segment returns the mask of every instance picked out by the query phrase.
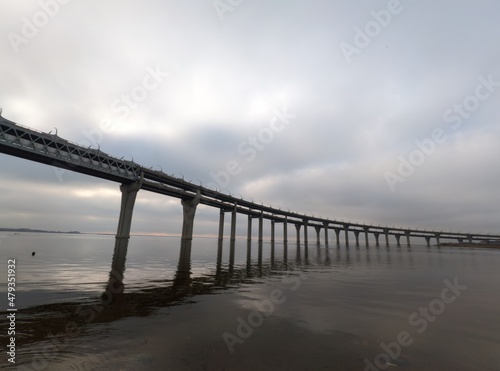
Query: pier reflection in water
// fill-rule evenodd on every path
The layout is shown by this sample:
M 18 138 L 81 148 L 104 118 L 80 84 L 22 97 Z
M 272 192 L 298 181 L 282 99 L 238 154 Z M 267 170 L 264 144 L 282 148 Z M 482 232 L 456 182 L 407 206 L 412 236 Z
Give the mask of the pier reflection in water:
M 21 237 L 22 243 L 16 245 L 12 240 L 4 239 L 6 252 L 13 256 L 31 252 L 33 244 L 38 244 L 37 260 L 20 259 L 19 267 L 24 285 L 18 293 L 25 301 L 19 321 L 18 364 L 43 366 L 47 369 L 104 369 L 143 370 L 156 369 L 193 370 L 300 369 L 334 367 L 338 369 L 364 369 L 364 359 L 374 360 L 381 351 L 380 342 L 392 343 L 401 331 L 409 331 L 415 341 L 394 361 L 408 370 L 429 369 L 494 369 L 500 360 L 496 351 L 500 322 L 494 309 L 500 307 L 499 296 L 493 294 L 500 283 L 500 250 L 441 249 L 422 246 L 402 247 L 389 246 L 355 247 L 273 243 L 200 239 L 172 243 L 172 239 L 137 237 L 116 244 L 113 254 L 105 256 L 113 239 L 90 240 L 89 236 Z M 440 296 L 445 278 L 451 281 L 455 278 L 468 289 L 420 334 L 409 324 L 408 317 Z M 247 321 L 250 314 L 270 299 L 274 289 L 279 289 L 286 300 L 276 305 L 253 331 L 252 335 L 233 345 L 234 354 L 230 352 L 223 336 L 224 332 L 237 336 L 239 318 Z M 44 303 L 39 293 L 48 294 Z

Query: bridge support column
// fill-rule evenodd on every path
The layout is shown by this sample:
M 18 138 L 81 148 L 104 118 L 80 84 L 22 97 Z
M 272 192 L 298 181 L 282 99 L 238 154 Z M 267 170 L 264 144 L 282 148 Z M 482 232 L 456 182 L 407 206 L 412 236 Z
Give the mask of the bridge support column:
M 397 242 L 397 246 L 399 247 L 401 246 L 400 243 L 400 239 L 401 235 L 400 234 L 396 234 L 395 237 Z
M 341 229 L 337 228 L 334 229 L 336 236 L 336 243 L 338 247 L 340 244 L 340 235 Z
M 404 233 L 406 234 L 407 246 L 411 246 L 410 239 L 410 233 L 411 232 L 407 231 Z
M 427 247 L 430 247 L 430 241 L 431 237 L 430 236 L 426 236 L 425 238 Z
M 263 215 L 262 212 L 259 218 L 259 233 L 258 242 L 261 243 L 263 242 Z
M 248 215 L 248 219 L 247 236 L 247 241 L 251 241 L 252 237 L 252 219 L 251 215 Z
M 457 239 L 459 243 L 463 243 L 464 239 L 463 238 L 459 238 Z
M 189 287 L 191 283 L 191 254 L 192 240 L 186 239 L 181 240 L 181 244 L 177 269 L 173 282 L 173 289 L 177 290 Z
M 328 229 L 329 224 L 328 222 L 324 222 L 324 231 L 325 237 L 324 235 L 325 239 L 325 247 L 328 247 L 328 242 L 329 244 L 328 237 L 328 231 L 329 227 Z
M 379 233 L 375 232 L 374 231 L 374 235 L 376 240 L 376 246 L 379 246 Z
M 369 239 L 368 232 L 369 234 L 369 229 L 368 227 L 364 227 L 365 239 L 365 244 L 367 248 L 369 245 Z
M 224 220 L 225 214 L 223 209 L 220 209 L 219 224 L 219 231 L 218 240 L 221 241 L 223 240 L 224 226 Z
M 440 244 L 440 233 L 435 233 L 436 243 L 439 247 Z
M 320 238 L 321 226 L 315 226 L 316 233 L 317 237 L 317 245 L 320 245 Z
M 306 247 L 308 243 L 308 220 L 306 219 L 303 220 L 304 228 L 304 243 Z
M 473 241 L 473 236 L 472 235 L 468 235 L 467 237 L 470 244 L 471 243 L 472 245 Z
M 194 219 L 196 211 L 197 206 L 199 203 L 201 195 L 199 190 L 194 198 L 186 199 L 181 199 L 181 203 L 183 207 L 183 219 L 182 236 L 182 240 L 192 240 L 193 231 L 194 223 Z
M 349 235 L 348 237 L 349 226 L 347 225 L 344 226 L 345 234 L 345 242 L 346 246 L 349 246 Z
M 288 230 L 287 226 L 288 226 L 287 218 L 286 216 L 283 224 L 283 241 L 285 245 L 288 241 L 287 236 L 287 228 Z
M 360 231 L 356 230 L 354 231 L 356 242 L 356 246 L 359 246 L 359 237 Z
M 297 244 L 301 243 L 300 242 L 300 231 L 301 225 L 299 224 L 295 224 L 297 236 L 296 235 L 297 239 Z
M 384 229 L 385 239 L 386 243 L 386 247 L 389 247 L 389 233 L 388 229 Z
M 140 183 L 134 183 L 130 184 L 122 184 L 120 187 L 121 192 L 122 192 L 121 205 L 116 237 L 114 238 L 117 240 L 125 239 L 128 240 L 130 236 L 131 222 L 132 220 L 133 210 L 137 194 L 141 187 Z
M 274 243 L 275 241 L 275 221 L 273 220 L 271 220 L 271 242 Z
M 230 240 L 231 242 L 235 242 L 236 230 L 236 216 L 237 212 L 236 207 L 237 207 L 235 204 L 233 211 L 232 209 L 231 222 L 231 235 Z

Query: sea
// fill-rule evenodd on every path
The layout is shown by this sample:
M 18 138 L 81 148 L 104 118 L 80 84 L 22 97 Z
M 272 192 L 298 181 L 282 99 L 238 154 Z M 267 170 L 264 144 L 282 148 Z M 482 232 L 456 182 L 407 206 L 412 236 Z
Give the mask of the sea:
M 419 245 L 385 246 L 307 242 L 258 241 L 239 238 L 233 241 L 207 237 L 184 241 L 178 237 L 134 236 L 119 246 L 111 235 L 0 232 L 1 337 L 3 346 L 0 368 L 18 370 L 350 370 L 500 370 L 500 249 L 443 247 Z

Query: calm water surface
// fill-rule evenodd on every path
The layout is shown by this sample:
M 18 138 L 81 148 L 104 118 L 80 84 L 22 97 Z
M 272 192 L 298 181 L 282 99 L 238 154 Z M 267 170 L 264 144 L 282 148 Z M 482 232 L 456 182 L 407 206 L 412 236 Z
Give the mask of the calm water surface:
M 195 238 L 191 246 L 181 246 L 179 238 L 163 237 L 131 237 L 125 259 L 114 255 L 114 236 L 0 233 L 0 286 L 6 292 L 7 258 L 15 258 L 17 262 L 16 366 L 26 370 L 374 370 L 500 370 L 500 250 L 456 248 L 349 246 L 300 245 L 264 242 L 261 248 L 255 241 L 249 246 L 245 240 L 236 240 L 233 252 L 227 239 L 220 246 L 216 238 Z M 5 312 L 7 297 L 0 302 L 2 339 L 6 336 Z M 8 367 L 5 352 L 0 362 L 1 367 Z

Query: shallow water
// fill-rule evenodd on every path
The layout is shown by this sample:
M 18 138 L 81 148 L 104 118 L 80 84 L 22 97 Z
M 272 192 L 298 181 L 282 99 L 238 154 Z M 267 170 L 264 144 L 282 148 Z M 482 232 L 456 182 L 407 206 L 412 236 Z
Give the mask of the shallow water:
M 345 370 L 384 369 L 425 370 L 500 370 L 500 294 L 500 250 L 459 248 L 336 246 L 301 245 L 264 242 L 260 250 L 257 242 L 252 242 L 249 251 L 246 240 L 237 240 L 232 253 L 229 241 L 225 240 L 221 249 L 216 238 L 195 238 L 190 249 L 180 247 L 180 239 L 168 237 L 132 237 L 128 246 L 124 271 L 119 259 L 113 260 L 114 236 L 1 233 L 0 238 L 0 285 L 6 291 L 7 259 L 16 258 L 16 304 L 18 308 L 16 326 L 16 365 L 24 365 L 28 369 L 67 370 Z M 0 308 L 5 311 L 8 299 L 4 296 Z M 2 329 L 8 328 L 2 312 Z M 123 274 L 123 287 L 116 279 Z M 8 365 L 5 354 L 0 364 Z

